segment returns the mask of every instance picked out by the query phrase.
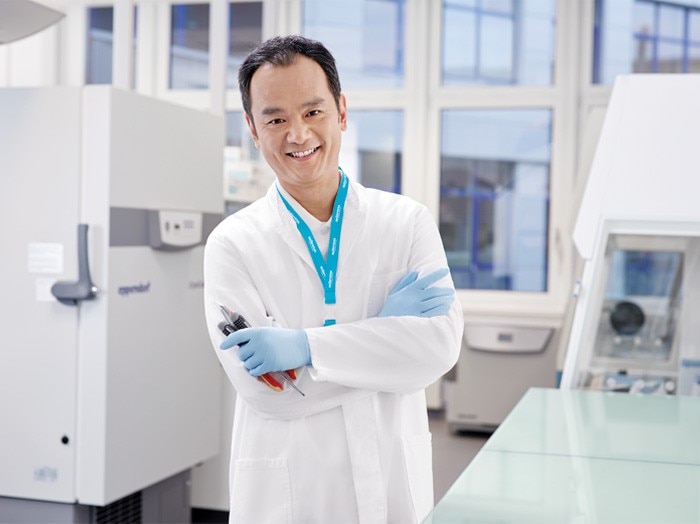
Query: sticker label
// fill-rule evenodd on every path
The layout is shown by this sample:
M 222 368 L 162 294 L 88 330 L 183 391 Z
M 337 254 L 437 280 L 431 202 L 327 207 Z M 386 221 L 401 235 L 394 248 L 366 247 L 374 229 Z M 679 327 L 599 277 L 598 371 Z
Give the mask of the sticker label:
M 28 246 L 28 273 L 58 274 L 63 273 L 63 254 L 64 248 L 62 244 L 54 243 L 30 243 Z
M 56 299 L 51 292 L 51 289 L 56 280 L 55 278 L 47 277 L 37 277 L 35 283 L 35 297 L 38 302 L 54 302 Z

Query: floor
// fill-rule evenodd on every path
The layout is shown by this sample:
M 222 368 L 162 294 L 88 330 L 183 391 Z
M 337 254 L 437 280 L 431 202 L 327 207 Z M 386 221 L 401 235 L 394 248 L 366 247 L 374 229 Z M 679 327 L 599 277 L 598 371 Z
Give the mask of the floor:
M 429 423 L 433 437 L 433 450 L 434 494 L 436 503 L 442 498 L 449 488 L 481 448 L 488 438 L 489 434 L 479 433 L 464 433 L 452 434 L 449 430 L 443 411 L 430 411 Z M 192 524 L 200 524 L 219 523 L 223 524 L 227 522 L 227 514 L 222 512 L 194 509 L 192 515 Z

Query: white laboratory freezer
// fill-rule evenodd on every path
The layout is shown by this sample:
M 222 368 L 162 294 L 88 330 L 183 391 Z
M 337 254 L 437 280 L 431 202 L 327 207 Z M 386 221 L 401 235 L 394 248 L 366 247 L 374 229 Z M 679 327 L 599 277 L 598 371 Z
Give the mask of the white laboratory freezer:
M 477 319 L 466 319 L 461 353 L 457 363 L 445 379 L 446 415 L 449 429 L 454 432 L 464 430 L 468 431 L 491 432 L 497 428 L 530 387 L 556 387 L 556 357 L 561 329 L 558 321 L 533 318 L 512 319 L 485 318 Z
M 218 452 L 222 376 L 206 331 L 203 310 L 203 247 L 207 234 L 222 217 L 223 200 L 221 196 L 224 124 L 221 117 L 106 86 L 0 89 L 0 273 L 4 281 L 0 307 L 0 497 L 95 506 L 102 506 L 189 469 Z

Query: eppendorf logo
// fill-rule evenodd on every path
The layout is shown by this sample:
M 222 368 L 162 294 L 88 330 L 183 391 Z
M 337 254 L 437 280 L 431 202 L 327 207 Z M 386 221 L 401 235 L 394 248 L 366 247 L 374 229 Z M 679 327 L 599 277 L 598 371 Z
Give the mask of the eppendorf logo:
M 135 294 L 148 293 L 150 289 L 150 282 L 144 283 L 139 283 L 138 285 L 124 286 L 119 286 L 118 291 L 119 295 L 126 296 L 130 296 L 128 295 Z

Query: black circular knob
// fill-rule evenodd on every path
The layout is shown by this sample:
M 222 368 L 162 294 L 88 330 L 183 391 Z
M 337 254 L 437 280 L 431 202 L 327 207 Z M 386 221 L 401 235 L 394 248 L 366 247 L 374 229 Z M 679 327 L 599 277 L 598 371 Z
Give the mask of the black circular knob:
M 61 439 L 62 444 L 67 445 L 70 441 L 68 436 L 64 435 Z
M 645 321 L 645 316 L 643 310 L 635 303 L 628 301 L 621 301 L 615 305 L 610 314 L 610 321 L 613 328 L 618 335 L 635 335 L 641 328 Z

